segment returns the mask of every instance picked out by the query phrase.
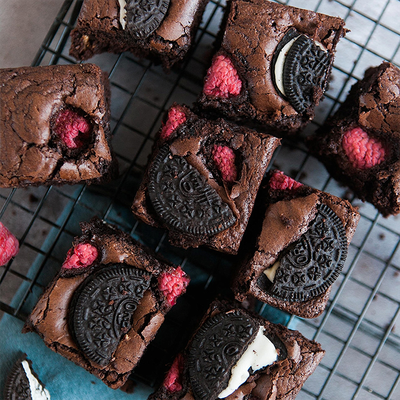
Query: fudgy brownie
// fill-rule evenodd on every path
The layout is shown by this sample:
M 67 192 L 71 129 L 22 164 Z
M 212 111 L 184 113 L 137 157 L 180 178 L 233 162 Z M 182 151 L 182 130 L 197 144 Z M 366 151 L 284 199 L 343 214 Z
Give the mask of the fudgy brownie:
M 349 186 L 362 200 L 370 202 L 385 216 L 400 213 L 400 69 L 386 61 L 379 66 L 370 68 L 365 73 L 364 78 L 353 85 L 346 99 L 335 114 L 317 131 L 316 135 L 307 139 L 311 152 L 322 162 L 333 177 Z
M 185 350 L 176 357 L 163 383 L 157 391 L 149 397 L 149 400 L 215 400 L 219 398 L 236 399 L 261 399 L 265 400 L 280 399 L 290 400 L 295 398 L 306 380 L 314 371 L 323 357 L 325 352 L 317 342 L 308 340 L 297 331 L 292 331 L 281 325 L 275 325 L 264 319 L 241 308 L 237 304 L 215 301 L 211 305 L 197 330 Z
M 98 67 L 92 64 L 64 65 L 7 69 L 0 69 L 0 187 L 21 187 L 30 185 L 101 182 L 115 175 L 117 171 L 117 165 L 110 148 L 109 107 L 110 92 L 108 78 Z
M 269 135 L 260 134 L 253 130 L 228 123 L 221 119 L 214 121 L 199 117 L 184 106 L 175 104 L 169 109 L 166 121 L 161 128 L 142 182 L 133 202 L 132 210 L 136 216 L 149 225 L 167 228 L 171 244 L 185 248 L 205 245 L 219 251 L 236 254 L 249 219 L 260 183 L 274 151 L 280 143 L 279 139 Z
M 154 1 L 118 0 L 85 0 L 78 18 L 77 26 L 71 33 L 71 41 L 70 54 L 79 60 L 86 60 L 98 53 L 107 52 L 121 53 L 128 50 L 137 56 L 149 58 L 157 61 L 161 61 L 165 69 L 169 69 L 177 62 L 182 60 L 192 45 L 205 8 L 209 0 L 158 0 Z
M 23 332 L 34 331 L 41 336 L 48 347 L 100 378 L 104 383 L 115 389 L 121 387 L 126 381 L 133 368 L 137 365 L 144 351 L 157 332 L 166 314 L 176 302 L 176 298 L 185 292 L 189 279 L 181 269 L 159 259 L 127 234 L 95 217 L 88 223 L 81 224 L 83 234 L 75 239 L 73 247 L 68 253 L 60 271 L 42 295 L 26 322 Z
M 282 134 L 295 133 L 305 126 L 314 116 L 314 108 L 319 102 L 327 85 L 331 71 L 335 49 L 338 41 L 345 34 L 344 23 L 342 19 L 310 11 L 263 0 L 231 0 L 228 4 L 227 13 L 221 31 L 221 38 L 204 82 L 203 91 L 198 101 L 198 105 L 201 109 L 216 113 L 237 121 L 252 121 L 271 128 L 277 133 Z
M 254 297 L 261 301 L 285 311 L 306 318 L 315 318 L 323 312 L 328 300 L 332 285 L 339 275 L 345 262 L 349 245 L 354 234 L 360 217 L 357 211 L 348 201 L 302 184 L 285 175 L 280 171 L 276 170 L 269 173 L 266 178 L 267 183 L 260 193 L 260 202 L 257 206 L 258 219 L 253 226 L 251 244 L 246 249 L 247 254 L 239 269 L 233 285 L 233 290 L 237 299 L 242 301 L 249 297 Z
M 26 354 L 24 356 L 20 357 L 14 365 L 7 378 L 4 389 L 4 400 L 50 400 L 50 394 L 38 377 L 32 367 L 32 362 L 28 360 Z

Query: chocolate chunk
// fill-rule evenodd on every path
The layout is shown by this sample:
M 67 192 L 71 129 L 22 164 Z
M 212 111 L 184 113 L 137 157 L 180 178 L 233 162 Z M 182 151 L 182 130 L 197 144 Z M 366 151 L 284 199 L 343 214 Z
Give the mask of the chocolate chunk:
M 79 287 L 75 293 L 71 303 L 69 320 L 71 332 L 82 351 L 90 360 L 102 366 L 107 365 L 110 361 L 122 336 L 130 330 L 132 323 L 132 316 L 150 283 L 150 275 L 144 271 L 124 264 L 115 264 L 101 269 L 87 278 Z
M 228 205 L 224 203 L 215 190 L 208 184 L 203 176 L 182 157 L 172 155 L 167 144 L 161 148 L 154 161 L 149 173 L 150 180 L 148 189 L 151 202 L 157 215 L 170 227 L 193 235 L 213 235 L 230 227 L 237 219 Z
M 146 38 L 158 28 L 168 9 L 170 0 L 128 0 L 126 3 L 126 28 L 134 37 L 142 39 Z
M 190 381 L 195 399 L 198 400 L 207 400 L 215 398 L 228 386 L 231 368 L 235 365 L 258 332 L 258 325 L 239 310 L 235 310 L 227 313 L 220 313 L 208 319 L 198 331 L 191 344 L 189 349 L 188 364 Z
M 322 204 L 318 206 L 318 212 L 315 219 L 311 223 L 307 232 L 302 235 L 299 240 L 290 246 L 279 258 L 279 264 L 274 281 L 269 290 L 276 297 L 292 301 L 304 301 L 323 293 L 338 277 L 342 269 L 347 256 L 347 243 L 346 234 L 342 223 L 338 216 L 328 207 Z

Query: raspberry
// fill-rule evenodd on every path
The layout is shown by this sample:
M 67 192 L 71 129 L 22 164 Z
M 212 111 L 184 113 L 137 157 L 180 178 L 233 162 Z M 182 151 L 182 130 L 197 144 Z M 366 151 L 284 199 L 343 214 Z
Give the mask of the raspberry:
M 98 255 L 98 251 L 97 248 L 87 243 L 77 245 L 75 248 L 72 248 L 68 251 L 67 256 L 62 266 L 63 268 L 68 269 L 80 268 L 90 266 L 94 262 Z
M 176 298 L 182 294 L 185 290 L 189 282 L 189 278 L 185 276 L 185 274 L 182 269 L 179 267 L 170 273 L 163 273 L 159 278 L 159 290 L 161 290 L 166 298 L 169 304 L 172 306 L 176 304 Z
M 237 172 L 235 164 L 235 155 L 232 149 L 226 146 L 214 145 L 212 152 L 213 161 L 221 173 L 223 180 L 230 182 L 234 182 L 237 178 Z
M 295 190 L 304 185 L 296 181 L 292 178 L 285 175 L 282 171 L 277 170 L 275 171 L 274 171 L 270 179 L 269 184 L 271 189 L 276 190 Z
M 8 263 L 12 257 L 14 257 L 18 253 L 19 249 L 19 243 L 15 236 L 0 222 L 0 267 Z
M 180 125 L 186 121 L 186 114 L 178 109 L 177 107 L 174 107 L 169 110 L 168 114 L 168 118 L 166 122 L 163 126 L 161 132 L 160 137 L 164 140 L 168 139 L 172 132 Z
M 210 68 L 208 69 L 204 84 L 203 91 L 207 96 L 212 96 L 224 98 L 227 98 L 239 95 L 242 87 L 242 83 L 232 62 L 229 58 L 223 55 L 215 57 Z
M 383 162 L 385 158 L 386 152 L 381 142 L 376 139 L 369 137 L 367 133 L 358 127 L 346 132 L 343 137 L 342 146 L 349 160 L 353 167 L 362 170 L 370 168 Z
M 178 354 L 178 355 L 174 360 L 172 365 L 166 376 L 165 381 L 164 379 L 163 385 L 168 391 L 173 393 L 182 390 L 182 382 L 183 362 L 183 358 L 182 354 Z
M 54 131 L 60 138 L 65 144 L 68 148 L 73 149 L 79 148 L 86 144 L 89 141 L 92 129 L 91 125 L 89 123 L 83 116 L 79 115 L 76 111 L 69 109 L 63 109 L 58 115 L 54 125 Z

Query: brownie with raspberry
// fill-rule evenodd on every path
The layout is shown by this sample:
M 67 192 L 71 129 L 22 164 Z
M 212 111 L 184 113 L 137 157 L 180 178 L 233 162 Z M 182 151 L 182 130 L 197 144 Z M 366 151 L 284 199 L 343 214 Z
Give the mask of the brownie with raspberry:
M 128 51 L 139 57 L 149 58 L 154 61 L 162 63 L 164 69 L 168 70 L 176 63 L 182 61 L 192 46 L 199 25 L 208 0 L 158 0 L 154 1 L 114 0 L 84 0 L 75 29 L 71 33 L 71 41 L 70 54 L 79 60 L 86 60 L 97 54 L 105 52 L 119 53 Z
M 319 343 L 305 338 L 301 333 L 270 322 L 263 318 L 240 307 L 239 303 L 233 303 L 225 301 L 214 301 L 210 306 L 193 336 L 184 350 L 176 356 L 163 382 L 154 394 L 150 395 L 149 400 L 216 400 L 221 398 L 234 399 L 282 399 L 289 400 L 294 399 L 307 379 L 315 370 L 325 354 Z
M 186 248 L 204 245 L 222 252 L 236 254 L 249 219 L 260 183 L 273 154 L 281 142 L 277 138 L 229 123 L 221 119 L 215 121 L 200 117 L 185 106 L 174 104 L 169 110 L 157 137 L 143 180 L 133 202 L 132 209 L 135 216 L 149 225 L 168 229 L 170 242 L 174 245 Z
M 0 70 L 0 108 L 1 112 L 0 127 L 0 187 L 24 187 L 32 185 L 91 183 L 99 183 L 114 177 L 117 172 L 116 160 L 112 153 L 109 121 L 110 115 L 109 105 L 110 95 L 108 76 L 92 63 L 80 65 L 63 65 L 36 67 L 25 67 Z
M 346 33 L 343 19 L 264 0 L 233 0 L 229 3 L 216 47 L 216 51 L 206 75 L 202 93 L 198 100 L 199 109 L 237 121 L 253 123 L 273 129 L 274 134 L 294 134 L 303 128 L 314 116 L 314 108 L 320 101 L 326 88 L 330 75 L 337 43 Z
M 328 301 L 332 286 L 340 274 L 346 260 L 349 245 L 355 232 L 360 217 L 356 209 L 348 201 L 300 183 L 275 169 L 267 175 L 256 206 L 254 218 L 249 228 L 247 240 L 242 259 L 232 286 L 236 299 L 243 301 L 248 298 L 254 298 L 287 312 L 305 318 L 315 318 L 323 312 Z
M 99 378 L 110 387 L 115 389 L 123 386 L 162 324 L 166 313 L 176 304 L 177 298 L 185 292 L 189 279 L 182 269 L 162 260 L 127 234 L 95 217 L 90 222 L 81 224 L 82 235 L 76 238 L 59 272 L 45 290 L 25 323 L 24 332 L 33 331 L 40 335 L 49 348 L 87 370 Z
M 309 138 L 308 142 L 311 152 L 322 162 L 333 177 L 350 187 L 358 197 L 373 204 L 384 217 L 400 213 L 400 69 L 388 62 L 383 62 L 380 66 L 369 68 L 365 73 L 364 78 L 353 85 L 346 99 L 335 114 L 329 118 L 323 126 L 317 131 L 316 135 Z

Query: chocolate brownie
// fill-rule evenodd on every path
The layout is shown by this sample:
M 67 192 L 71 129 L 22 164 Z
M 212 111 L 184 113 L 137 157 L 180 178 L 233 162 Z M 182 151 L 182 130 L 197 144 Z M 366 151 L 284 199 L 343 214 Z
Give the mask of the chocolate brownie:
M 118 0 L 85 0 L 78 18 L 77 26 L 71 33 L 71 41 L 70 54 L 79 60 L 85 60 L 90 58 L 95 54 L 106 52 L 120 53 L 126 51 L 130 51 L 136 56 L 148 58 L 162 63 L 165 69 L 169 69 L 177 62 L 182 60 L 189 50 L 193 42 L 205 8 L 209 0 L 158 0 L 154 1 Z
M 132 210 L 138 218 L 150 225 L 168 229 L 170 243 L 185 248 L 204 245 L 219 251 L 236 254 L 249 219 L 260 183 L 274 151 L 281 141 L 273 136 L 258 133 L 252 130 L 229 123 L 221 119 L 214 121 L 198 117 L 185 106 L 174 104 L 168 112 L 166 121 L 161 128 L 142 182 L 133 202 Z
M 266 185 L 260 193 L 260 200 L 256 212 L 259 217 L 252 228 L 250 245 L 246 247 L 247 254 L 241 264 L 233 285 L 233 290 L 237 299 L 242 301 L 248 297 L 254 297 L 261 301 L 280 309 L 304 318 L 314 318 L 321 314 L 325 309 L 333 283 L 340 274 L 346 259 L 348 247 L 354 234 L 360 217 L 357 211 L 348 201 L 302 184 L 285 175 L 280 171 L 276 170 L 269 173 L 266 178 Z
M 386 61 L 379 66 L 370 68 L 365 73 L 364 78 L 353 85 L 346 99 L 335 114 L 318 130 L 315 136 L 309 138 L 308 142 L 311 152 L 322 162 L 333 177 L 349 186 L 362 200 L 370 202 L 385 216 L 400 213 L 400 69 Z
M 15 363 L 6 380 L 4 391 L 4 400 L 50 400 L 50 394 L 38 377 L 32 367 L 32 362 L 28 360 L 26 354 Z
M 159 259 L 127 234 L 97 218 L 93 218 L 90 222 L 81 224 L 83 234 L 75 239 L 73 247 L 68 253 L 61 269 L 41 297 L 25 323 L 24 332 L 33 331 L 41 336 L 48 347 L 100 378 L 104 383 L 115 389 L 121 387 L 139 361 L 149 342 L 153 339 L 164 320 L 164 316 L 176 302 L 177 297 L 185 292 L 189 279 L 181 269 Z
M 176 357 L 163 383 L 157 391 L 149 397 L 149 400 L 212 400 L 220 398 L 235 399 L 262 399 L 267 400 L 278 399 L 287 400 L 294 399 L 308 377 L 312 374 L 323 357 L 325 352 L 317 342 L 308 340 L 297 331 L 292 331 L 281 325 L 275 325 L 261 317 L 245 310 L 237 304 L 231 304 L 227 302 L 215 301 L 210 306 L 199 327 L 184 351 Z
M 110 145 L 109 110 L 109 102 L 110 94 L 108 78 L 98 67 L 92 64 L 83 65 L 64 65 L 7 69 L 0 69 L 0 110 L 1 114 L 0 125 L 0 187 L 22 187 L 32 185 L 68 184 L 101 182 L 116 175 L 117 169 Z
M 204 82 L 203 90 L 197 104 L 201 109 L 222 115 L 236 121 L 251 121 L 273 129 L 275 134 L 294 134 L 305 126 L 314 116 L 314 109 L 321 99 L 330 75 L 336 46 L 340 38 L 346 33 L 343 19 L 263 0 L 233 0 L 228 3 L 227 13 L 221 31 L 221 38 Z

